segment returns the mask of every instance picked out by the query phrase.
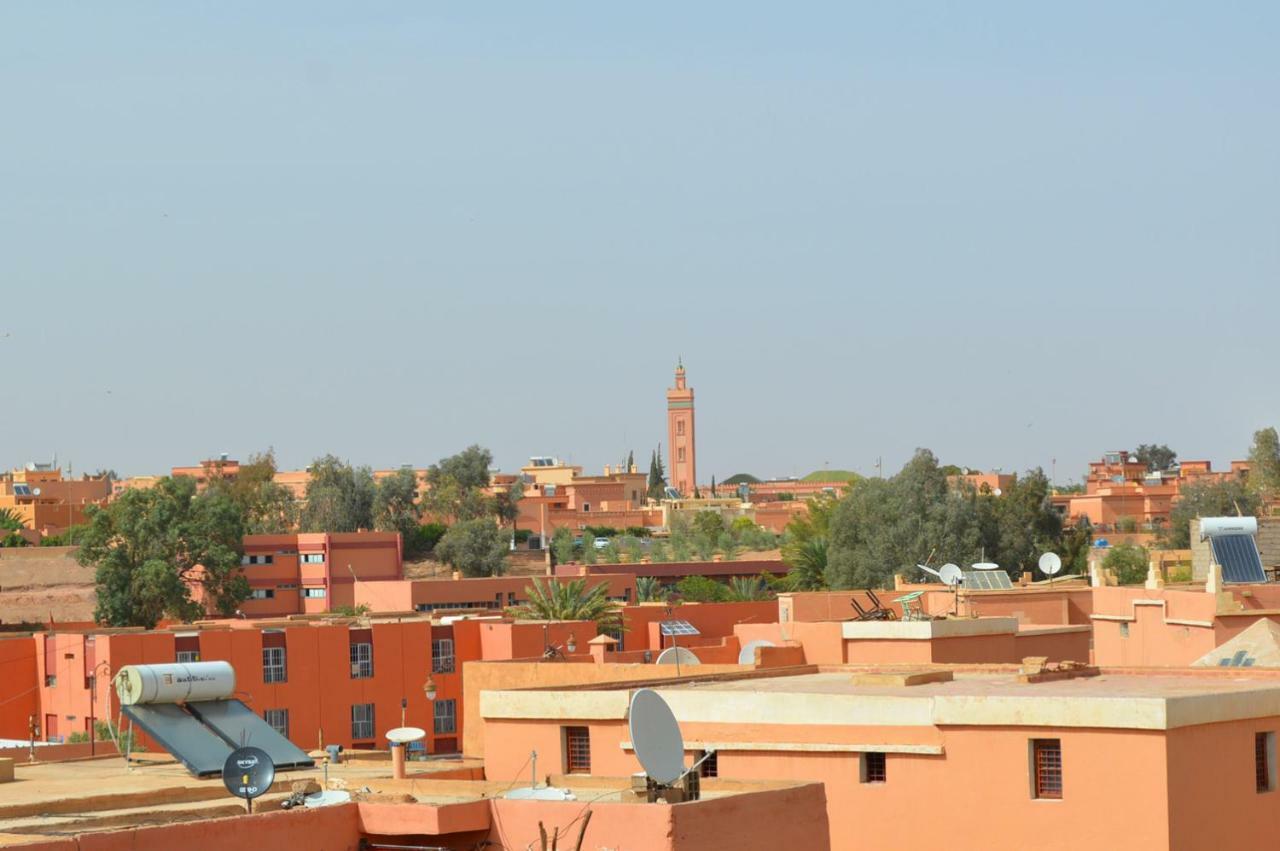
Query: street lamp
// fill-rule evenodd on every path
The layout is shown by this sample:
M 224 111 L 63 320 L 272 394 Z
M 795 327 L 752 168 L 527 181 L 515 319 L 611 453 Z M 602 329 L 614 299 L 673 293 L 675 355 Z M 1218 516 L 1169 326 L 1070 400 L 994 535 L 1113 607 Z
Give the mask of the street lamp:
M 437 687 L 432 677 L 429 675 L 423 687 L 424 695 L 429 702 L 434 702 L 437 695 Z
M 571 632 L 566 643 L 566 649 L 570 654 L 575 653 L 577 648 L 574 634 Z

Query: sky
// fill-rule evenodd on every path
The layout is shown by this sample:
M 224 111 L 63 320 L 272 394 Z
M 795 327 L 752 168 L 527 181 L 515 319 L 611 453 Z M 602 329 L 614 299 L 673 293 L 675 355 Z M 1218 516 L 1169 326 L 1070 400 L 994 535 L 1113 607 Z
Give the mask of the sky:
M 478 442 L 508 471 L 532 455 L 557 455 L 594 470 L 634 452 L 642 467 L 666 434 L 664 392 L 681 357 L 696 395 L 699 477 L 803 475 L 821 467 L 894 471 L 920 446 L 949 463 L 1007 471 L 1041 467 L 1067 482 L 1105 451 L 1154 441 L 1219 465 L 1246 454 L 1254 429 L 1280 424 L 1276 337 L 1280 282 L 1280 3 L 1029 3 L 328 3 L 304 2 L 0 4 L 0 348 L 7 412 L 0 420 L 0 468 L 56 456 L 75 470 L 149 474 L 225 452 L 239 458 L 271 446 L 286 469 L 328 452 L 377 468 L 426 464 Z

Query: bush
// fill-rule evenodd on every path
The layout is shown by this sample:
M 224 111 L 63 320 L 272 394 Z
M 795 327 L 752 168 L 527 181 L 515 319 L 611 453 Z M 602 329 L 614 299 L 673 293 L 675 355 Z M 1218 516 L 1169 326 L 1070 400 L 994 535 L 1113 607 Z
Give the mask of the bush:
M 624 531 L 625 535 L 638 538 L 648 538 L 652 536 L 652 532 L 649 528 L 642 526 L 629 526 Z
M 1132 517 L 1125 516 L 1117 518 L 1116 525 L 1117 531 L 1125 533 L 1133 533 L 1137 531 L 1137 521 Z
M 676 589 L 683 599 L 692 602 L 720 602 L 726 600 L 728 596 L 728 590 L 726 586 L 712 579 L 703 576 L 693 575 L 684 578 L 677 583 Z
M 527 543 L 532 534 L 532 531 L 527 529 L 521 529 L 517 528 L 514 533 L 514 539 L 517 545 L 522 545 Z
M 1146 580 L 1148 569 L 1149 555 L 1146 549 L 1140 546 L 1125 544 L 1111 548 L 1103 561 L 1103 567 L 1113 573 L 1120 585 L 1128 585 L 1139 584 Z
M 617 537 L 620 533 L 618 529 L 614 527 L 604 526 L 586 526 L 583 530 L 583 534 L 584 538 L 593 537 L 597 537 L 612 538 Z
M 410 534 L 409 539 L 404 542 L 405 557 L 410 559 L 424 557 L 432 553 L 435 547 L 447 532 L 448 528 L 445 524 L 437 523 L 427 523 L 419 526 Z

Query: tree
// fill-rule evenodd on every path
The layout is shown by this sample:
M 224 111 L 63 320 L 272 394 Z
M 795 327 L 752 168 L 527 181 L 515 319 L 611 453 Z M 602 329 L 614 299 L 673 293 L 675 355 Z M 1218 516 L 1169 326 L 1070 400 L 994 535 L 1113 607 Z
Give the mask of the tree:
M 492 510 L 500 525 L 510 524 L 514 527 L 519 515 L 519 501 L 523 495 L 524 486 L 522 482 L 517 480 L 504 490 L 494 495 L 492 502 Z
M 655 501 L 665 498 L 665 491 L 667 484 L 664 466 L 661 457 L 661 445 L 652 453 L 646 496 Z
M 1256 516 L 1260 503 L 1258 494 L 1236 479 L 1217 482 L 1197 482 L 1184 486 L 1171 511 L 1169 527 L 1165 532 L 1163 543 L 1169 549 L 1187 549 L 1191 547 L 1190 530 L 1190 520 L 1199 517 L 1232 516 L 1238 513 L 1245 516 Z
M 1146 465 L 1147 470 L 1151 472 L 1161 472 L 1171 469 L 1176 463 L 1177 453 L 1166 445 L 1146 444 L 1140 444 L 1135 451 L 1134 454 L 1138 461 Z
M 265 452 L 252 454 L 246 462 L 240 465 L 234 477 L 224 476 L 222 462 L 215 462 L 207 477 L 207 490 L 222 491 L 237 505 L 244 519 L 246 534 L 282 534 L 294 531 L 298 523 L 298 506 L 291 490 L 275 481 L 277 470 L 273 449 L 269 448 Z
M 192 600 L 187 583 L 200 583 L 214 611 L 229 617 L 249 594 L 249 586 L 240 568 L 245 521 L 238 507 L 223 490 L 215 488 L 197 495 L 195 480 L 187 477 L 165 478 L 149 489 L 130 489 L 104 507 L 91 506 L 87 511 L 90 521 L 82 536 L 77 558 L 82 565 L 94 567 L 97 594 L 96 621 L 107 626 L 141 626 L 152 629 L 164 616 L 188 621 L 203 614 L 201 606 Z
M 979 516 L 988 518 L 989 522 L 982 524 L 982 544 L 987 555 L 1015 576 L 1037 564 L 1039 555 L 1057 545 L 1062 535 L 1062 516 L 1052 507 L 1050 482 L 1041 469 L 1037 468 L 1019 477 L 999 496 L 978 494 Z
M 717 497 L 717 493 L 716 480 L 713 474 L 711 481 L 710 492 L 713 499 Z
M 1248 458 L 1249 464 L 1248 484 L 1250 490 L 1257 494 L 1264 505 L 1280 496 L 1280 436 L 1273 426 L 1255 432 Z
M 807 504 L 807 511 L 792 518 L 786 527 L 781 552 L 783 561 L 789 568 L 793 586 L 798 590 L 819 590 L 827 586 L 828 538 L 830 519 L 837 502 L 836 498 L 830 495 L 820 495 L 810 499 Z
M 484 494 L 490 483 L 490 469 L 493 463 L 492 455 L 487 449 L 473 444 L 457 454 L 443 458 L 427 470 L 428 489 L 423 497 L 423 506 L 427 512 L 442 520 L 472 520 L 491 513 L 500 514 Z
M 740 546 L 737 538 L 727 531 L 720 534 L 717 545 L 724 561 L 734 561 L 740 556 Z
M 625 467 L 625 471 L 629 472 L 633 470 L 635 466 L 634 455 L 634 451 L 632 450 L 628 452 L 627 460 Z
M 750 484 L 758 484 L 762 481 L 755 476 L 747 473 L 739 473 L 729 477 L 722 482 L 723 485 L 731 485 L 736 486 L 743 483 Z
M 1080 517 L 1077 522 L 1065 530 L 1057 551 L 1060 555 L 1063 563 L 1064 573 L 1085 575 L 1088 571 L 1088 555 L 1093 539 L 1092 526 L 1087 517 Z
M 569 581 L 559 582 L 553 579 L 541 580 L 534 578 L 526 589 L 529 602 L 506 610 L 515 618 L 558 621 L 593 621 L 600 630 L 616 630 L 622 626 L 620 609 L 608 598 L 608 584 L 601 581 L 588 590 L 586 577 Z
M 431 522 L 419 525 L 414 529 L 409 538 L 405 540 L 404 545 L 405 554 L 407 558 L 421 558 L 431 554 L 448 529 L 444 524 Z
M 715 541 L 725 529 L 724 519 L 718 511 L 704 510 L 696 513 L 693 519 L 693 528 L 695 533 L 705 535 Z
M 1120 585 L 1132 585 L 1144 582 L 1148 573 L 1149 554 L 1147 550 L 1140 546 L 1128 544 L 1111 547 L 1103 561 L 1102 566 L 1113 573 Z
M 25 528 L 23 521 L 14 509 L 4 507 L 0 512 L 0 547 L 20 547 L 25 546 L 29 543 L 19 532 Z
M 300 530 L 306 532 L 352 532 L 373 527 L 373 506 L 376 488 L 370 467 L 354 467 L 331 454 L 315 460 L 310 468 L 310 478 L 307 485 L 305 501 L 300 518 Z
M 670 545 L 666 540 L 660 538 L 656 538 L 651 541 L 649 548 L 649 555 L 651 562 L 658 563 L 663 563 L 671 560 Z
M 728 597 L 728 590 L 725 585 L 712 579 L 698 575 L 690 575 L 680 580 L 675 587 L 683 599 L 692 602 L 724 602 Z
M 662 585 L 659 579 L 655 577 L 637 577 L 636 581 L 637 599 L 637 603 L 656 602 L 662 594 Z
M 558 527 L 553 533 L 550 544 L 554 561 L 558 564 L 564 564 L 574 561 L 575 551 L 574 536 L 571 530 L 566 527 Z
M 400 532 L 407 554 L 411 544 L 417 544 L 415 534 L 420 526 L 421 510 L 417 503 L 418 495 L 417 473 L 410 467 L 404 466 L 377 482 L 372 506 L 374 527 L 380 531 Z
M 727 588 L 726 600 L 732 602 L 743 602 L 762 601 L 772 599 L 773 594 L 767 581 L 762 577 L 734 577 L 729 580 Z
M 438 559 L 468 577 L 501 576 L 505 571 L 509 548 L 508 536 L 488 516 L 454 523 L 435 546 L 435 554 Z
M 593 565 L 597 563 L 598 559 L 598 552 L 594 544 L 594 539 L 585 529 L 581 539 L 582 559 L 583 563 L 589 565 Z

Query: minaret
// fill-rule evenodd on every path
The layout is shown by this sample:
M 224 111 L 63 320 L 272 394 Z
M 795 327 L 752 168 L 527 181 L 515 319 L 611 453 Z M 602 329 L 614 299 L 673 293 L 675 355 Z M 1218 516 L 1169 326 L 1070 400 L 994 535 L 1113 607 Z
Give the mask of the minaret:
M 691 496 L 696 488 L 696 453 L 693 390 L 686 385 L 685 370 L 680 360 L 675 372 L 675 387 L 668 389 L 666 393 L 668 408 L 668 483 L 679 491 L 682 496 Z

